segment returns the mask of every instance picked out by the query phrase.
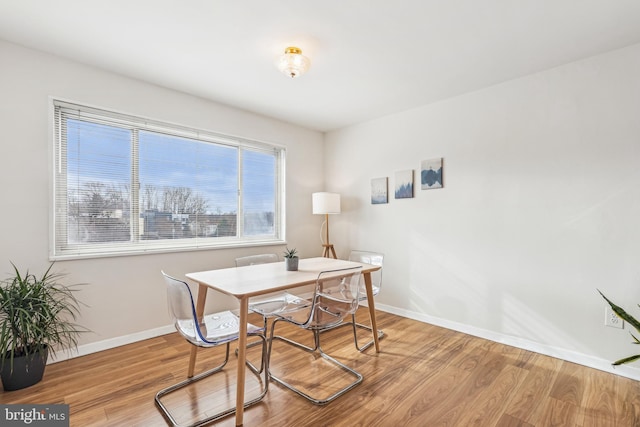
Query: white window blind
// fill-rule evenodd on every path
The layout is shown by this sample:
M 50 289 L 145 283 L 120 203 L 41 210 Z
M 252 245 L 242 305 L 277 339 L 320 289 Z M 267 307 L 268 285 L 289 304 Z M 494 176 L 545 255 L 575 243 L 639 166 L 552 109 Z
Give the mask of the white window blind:
M 282 242 L 284 233 L 282 209 L 284 149 L 272 145 L 179 126 L 54 100 L 55 150 L 53 233 L 52 258 L 63 258 L 110 255 Z

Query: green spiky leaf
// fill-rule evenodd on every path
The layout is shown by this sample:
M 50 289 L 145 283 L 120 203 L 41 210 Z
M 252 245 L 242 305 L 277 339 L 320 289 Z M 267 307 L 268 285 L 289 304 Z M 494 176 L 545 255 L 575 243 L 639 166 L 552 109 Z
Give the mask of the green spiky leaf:
M 629 357 L 618 360 L 612 363 L 612 365 L 616 366 L 632 362 L 637 360 L 640 359 L 640 353 L 639 355 L 629 356 Z

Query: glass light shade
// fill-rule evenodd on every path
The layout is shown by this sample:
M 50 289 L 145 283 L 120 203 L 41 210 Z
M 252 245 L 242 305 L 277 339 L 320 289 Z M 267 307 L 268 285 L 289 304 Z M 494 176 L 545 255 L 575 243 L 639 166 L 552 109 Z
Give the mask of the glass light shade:
M 320 192 L 312 194 L 312 204 L 313 214 L 339 214 L 341 210 L 340 201 L 340 194 L 337 193 Z
M 294 47 L 289 47 L 285 49 L 285 53 L 279 59 L 277 65 L 279 70 L 291 78 L 297 77 L 304 73 L 310 67 L 310 60 L 306 57 L 302 55 L 301 49 Z

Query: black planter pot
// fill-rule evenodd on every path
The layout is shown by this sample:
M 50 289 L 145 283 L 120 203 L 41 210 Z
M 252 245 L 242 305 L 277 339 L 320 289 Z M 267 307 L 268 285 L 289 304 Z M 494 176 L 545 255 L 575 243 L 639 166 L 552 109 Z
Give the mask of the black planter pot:
M 41 352 L 24 356 L 14 357 L 13 362 L 13 369 L 12 369 L 10 360 L 6 359 L 0 371 L 0 376 L 5 391 L 12 391 L 22 389 L 34 385 L 42 380 L 48 356 L 48 347 Z

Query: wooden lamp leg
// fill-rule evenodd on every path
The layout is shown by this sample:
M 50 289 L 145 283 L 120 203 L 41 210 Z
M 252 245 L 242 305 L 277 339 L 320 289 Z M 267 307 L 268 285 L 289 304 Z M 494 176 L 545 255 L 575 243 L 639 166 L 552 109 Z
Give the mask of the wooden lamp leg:
M 323 246 L 323 257 L 338 259 L 334 248 L 332 244 L 329 243 L 329 225 L 328 214 L 325 214 L 326 232 L 326 242 Z

